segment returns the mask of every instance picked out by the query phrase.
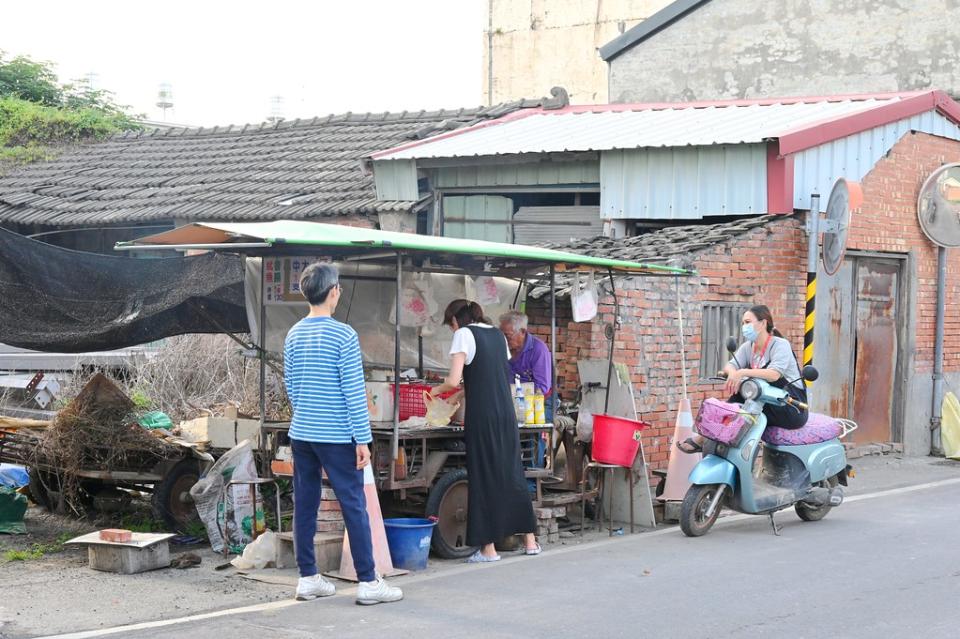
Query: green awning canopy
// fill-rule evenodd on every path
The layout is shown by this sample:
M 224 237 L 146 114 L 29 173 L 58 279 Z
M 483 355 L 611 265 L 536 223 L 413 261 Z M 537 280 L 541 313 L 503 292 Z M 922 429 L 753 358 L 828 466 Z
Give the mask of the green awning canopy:
M 454 265 L 458 268 L 489 265 L 499 269 L 538 265 L 555 266 L 558 271 L 584 269 L 654 275 L 694 275 L 690 270 L 664 265 L 603 258 L 531 246 L 395 232 L 305 221 L 282 220 L 262 223 L 197 223 L 116 245 L 117 250 L 161 249 L 165 248 L 239 251 L 253 255 L 284 254 L 326 254 L 334 258 L 381 259 L 399 253 L 422 256 L 438 267 Z

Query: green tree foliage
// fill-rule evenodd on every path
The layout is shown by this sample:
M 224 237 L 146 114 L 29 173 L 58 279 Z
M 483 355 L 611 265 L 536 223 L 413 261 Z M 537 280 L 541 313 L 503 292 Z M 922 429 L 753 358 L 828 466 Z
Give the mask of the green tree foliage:
M 117 131 L 134 130 L 140 127 L 124 106 L 115 103 L 110 92 L 92 89 L 87 82 L 60 84 L 51 64 L 46 62 L 37 62 L 23 56 L 8 59 L 0 50 L 0 164 L 28 162 L 52 157 L 59 146 L 102 139 Z
M 49 63 L 36 62 L 23 56 L 18 56 L 9 61 L 5 59 L 4 53 L 0 50 L 0 97 L 6 97 L 10 96 L 47 106 L 61 106 L 63 95 L 63 91 L 57 81 L 57 77 Z

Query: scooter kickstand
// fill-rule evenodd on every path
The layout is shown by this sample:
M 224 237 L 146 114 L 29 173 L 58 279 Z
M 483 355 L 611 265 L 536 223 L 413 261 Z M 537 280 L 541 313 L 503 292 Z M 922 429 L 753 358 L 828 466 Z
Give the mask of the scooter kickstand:
M 780 531 L 781 533 L 782 526 L 777 525 L 774 519 L 774 513 L 768 513 L 769 520 L 775 536 L 780 536 Z

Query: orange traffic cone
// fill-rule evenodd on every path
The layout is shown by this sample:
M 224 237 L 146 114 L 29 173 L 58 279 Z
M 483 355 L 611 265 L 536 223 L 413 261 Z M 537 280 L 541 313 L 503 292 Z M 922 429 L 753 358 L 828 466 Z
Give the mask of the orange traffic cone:
M 369 465 L 364 468 L 364 492 L 366 500 L 366 506 L 371 532 L 372 544 L 376 570 L 379 574 L 387 577 L 405 574 L 409 571 L 394 568 L 388 546 L 382 514 L 372 469 Z M 343 541 L 343 547 L 340 567 L 338 571 L 330 573 L 331 577 L 354 582 L 358 581 L 357 575 L 350 550 L 349 535 L 345 530 Z
M 688 477 L 691 471 L 702 458 L 701 453 L 689 454 L 685 453 L 676 447 L 677 442 L 682 442 L 693 435 L 693 418 L 689 399 L 685 398 L 680 401 L 675 427 L 674 435 L 670 443 L 670 449 L 666 481 L 663 493 L 657 498 L 662 501 L 682 501 L 690 485 Z

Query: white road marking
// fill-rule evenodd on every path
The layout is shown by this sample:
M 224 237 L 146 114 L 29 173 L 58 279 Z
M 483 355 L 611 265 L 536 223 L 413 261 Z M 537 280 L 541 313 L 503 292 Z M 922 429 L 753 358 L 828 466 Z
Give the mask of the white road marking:
M 84 631 L 40 637 L 35 639 L 86 639 L 164 627 L 222 617 L 249 613 L 274 611 L 305 603 L 291 599 L 241 607 L 171 619 L 139 623 L 102 629 Z M 677 527 L 669 527 L 642 534 L 634 537 L 621 536 L 585 544 L 554 549 L 541 556 L 549 557 L 590 550 L 609 545 L 630 541 L 639 542 L 645 539 L 673 534 L 682 534 Z M 494 569 L 520 561 L 537 561 L 521 555 L 498 562 L 484 565 L 465 564 L 433 573 L 404 578 L 402 583 L 404 587 L 411 584 L 478 570 Z M 863 501 L 941 487 L 960 483 L 960 477 L 852 496 L 845 499 L 845 503 Z M 714 526 L 730 524 L 757 517 L 749 514 L 738 514 L 721 518 Z M 355 586 L 338 589 L 338 595 L 354 595 L 356 590 Z

